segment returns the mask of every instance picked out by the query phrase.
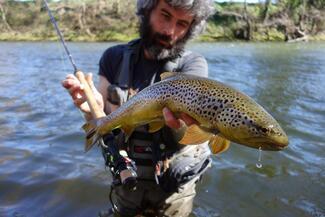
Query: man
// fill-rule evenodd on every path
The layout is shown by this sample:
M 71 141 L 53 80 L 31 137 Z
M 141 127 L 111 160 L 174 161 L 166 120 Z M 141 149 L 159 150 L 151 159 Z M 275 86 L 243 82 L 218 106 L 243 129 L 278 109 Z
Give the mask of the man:
M 112 184 L 111 200 L 113 208 L 120 216 L 134 216 L 138 215 L 153 216 L 188 216 L 192 210 L 196 183 L 210 164 L 208 145 L 204 144 L 196 146 L 181 146 L 177 142 L 186 126 L 195 123 L 194 119 L 185 114 L 180 114 L 180 119 L 176 119 L 168 108 L 164 108 L 163 113 L 166 125 L 162 130 L 153 134 L 148 133 L 146 126 L 138 128 L 125 143 L 122 132 L 116 132 L 105 137 L 101 146 L 106 164 L 111 168 L 116 184 Z M 90 74 L 86 77 L 93 90 L 100 107 L 108 114 L 114 110 L 138 91 L 160 80 L 160 74 L 165 71 L 172 71 L 206 77 L 208 73 L 206 60 L 201 56 L 184 50 L 185 43 L 190 39 L 198 35 L 203 29 L 206 23 L 206 19 L 213 13 L 213 5 L 211 0 L 137 0 L 137 14 L 140 20 L 140 39 L 132 41 L 127 44 L 119 45 L 106 49 L 100 61 L 98 92 L 94 85 Z M 85 113 L 86 119 L 92 119 L 91 114 L 78 80 L 73 75 L 69 75 L 62 83 L 65 88 L 69 90 L 75 104 Z M 126 188 L 129 178 L 137 180 L 136 187 Z M 121 176 L 124 171 L 131 171 L 126 178 Z M 132 165 L 134 160 L 137 168 Z M 125 150 L 121 156 L 121 149 Z

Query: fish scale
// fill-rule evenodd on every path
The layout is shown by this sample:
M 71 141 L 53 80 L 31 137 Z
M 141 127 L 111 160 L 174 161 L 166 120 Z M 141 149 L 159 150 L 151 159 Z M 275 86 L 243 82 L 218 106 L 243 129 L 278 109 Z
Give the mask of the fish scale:
M 92 145 L 96 143 L 97 139 L 117 128 L 121 128 L 125 132 L 127 136 L 130 136 L 134 129 L 141 125 L 148 124 L 152 132 L 159 130 L 164 124 L 162 111 L 164 107 L 168 107 L 177 116 L 182 112 L 187 113 L 199 123 L 195 126 L 189 127 L 180 143 L 185 144 L 196 144 L 199 142 L 209 141 L 212 143 L 229 141 L 255 148 L 261 147 L 266 150 L 282 150 L 288 143 L 288 139 L 285 133 L 275 119 L 250 97 L 231 87 L 220 82 L 207 78 L 190 75 L 169 73 L 165 73 L 161 76 L 165 79 L 144 89 L 135 95 L 115 111 L 105 117 L 94 122 L 88 123 L 84 126 L 87 134 L 86 150 L 89 150 Z

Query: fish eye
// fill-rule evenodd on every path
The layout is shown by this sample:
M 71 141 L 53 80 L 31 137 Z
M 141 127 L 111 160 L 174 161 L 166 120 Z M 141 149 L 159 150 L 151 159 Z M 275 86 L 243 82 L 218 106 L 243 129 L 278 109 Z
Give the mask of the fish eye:
M 263 128 L 262 126 L 261 131 L 264 133 L 268 132 L 268 129 L 267 128 Z

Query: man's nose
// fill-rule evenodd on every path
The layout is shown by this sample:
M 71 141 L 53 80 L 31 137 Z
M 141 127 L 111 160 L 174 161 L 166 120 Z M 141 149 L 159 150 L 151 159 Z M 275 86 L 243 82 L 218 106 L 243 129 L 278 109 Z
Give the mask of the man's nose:
M 168 36 L 173 39 L 173 38 L 175 31 L 176 25 L 170 22 L 171 23 L 167 23 L 169 24 L 165 25 L 164 31 L 163 29 L 163 34 L 167 35 Z

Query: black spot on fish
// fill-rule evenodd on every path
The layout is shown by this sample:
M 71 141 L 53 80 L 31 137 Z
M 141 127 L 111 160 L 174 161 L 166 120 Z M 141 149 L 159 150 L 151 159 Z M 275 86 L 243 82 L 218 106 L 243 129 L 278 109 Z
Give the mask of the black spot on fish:
M 268 129 L 266 128 L 261 128 L 261 131 L 264 133 L 268 132 Z

